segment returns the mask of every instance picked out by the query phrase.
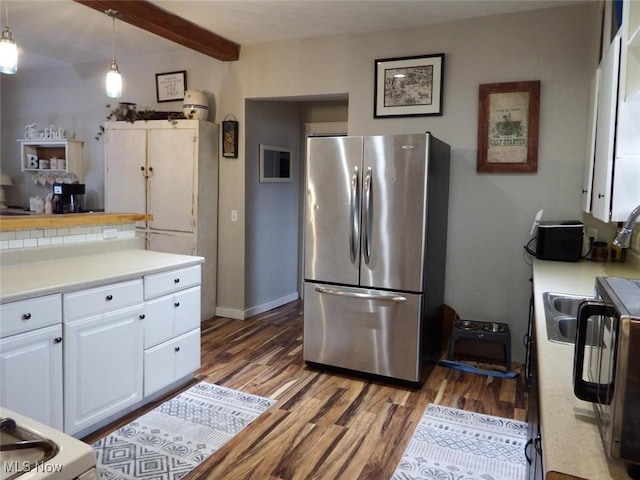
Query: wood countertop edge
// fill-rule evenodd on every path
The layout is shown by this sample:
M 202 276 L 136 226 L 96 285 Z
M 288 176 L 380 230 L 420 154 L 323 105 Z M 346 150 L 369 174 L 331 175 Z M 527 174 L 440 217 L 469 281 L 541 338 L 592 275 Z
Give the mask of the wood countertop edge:
M 134 213 L 107 213 L 97 212 L 95 213 L 83 213 L 56 215 L 39 215 L 9 216 L 0 218 L 0 232 L 18 230 L 45 228 L 62 228 L 78 226 L 85 226 L 105 224 L 114 224 L 133 223 L 139 221 L 148 221 L 153 219 L 153 215 Z

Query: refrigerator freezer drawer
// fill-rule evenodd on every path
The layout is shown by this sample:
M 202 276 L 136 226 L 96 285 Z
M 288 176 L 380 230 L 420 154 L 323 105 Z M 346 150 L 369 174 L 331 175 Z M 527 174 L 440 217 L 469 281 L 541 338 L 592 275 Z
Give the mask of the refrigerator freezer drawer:
M 349 287 L 343 287 L 305 282 L 304 328 L 304 361 L 337 367 L 414 382 L 421 382 L 420 351 L 422 295 L 399 293 Z

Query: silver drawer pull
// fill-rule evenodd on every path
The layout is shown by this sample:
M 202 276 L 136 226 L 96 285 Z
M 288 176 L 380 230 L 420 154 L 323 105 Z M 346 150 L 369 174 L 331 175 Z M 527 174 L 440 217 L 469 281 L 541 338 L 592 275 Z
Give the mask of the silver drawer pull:
M 323 287 L 316 287 L 315 290 L 320 293 L 344 297 L 361 299 L 382 301 L 403 302 L 407 300 L 407 298 L 401 295 L 385 294 L 372 294 L 346 291 Z
M 22 315 L 22 319 L 25 320 L 29 320 L 31 318 L 31 314 L 30 313 L 26 313 Z

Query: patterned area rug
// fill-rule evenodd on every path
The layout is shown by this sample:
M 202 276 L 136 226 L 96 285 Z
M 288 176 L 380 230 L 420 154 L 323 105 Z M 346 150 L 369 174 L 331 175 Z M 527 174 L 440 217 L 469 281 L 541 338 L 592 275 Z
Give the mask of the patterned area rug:
M 391 480 L 525 480 L 527 473 L 527 462 L 523 452 L 527 436 L 527 423 L 430 404 L 427 408 Z
M 207 383 L 201 382 L 97 442 L 92 445 L 97 458 L 98 469 L 102 480 L 148 479 L 161 480 L 178 480 L 191 471 L 275 403 L 276 401 Z

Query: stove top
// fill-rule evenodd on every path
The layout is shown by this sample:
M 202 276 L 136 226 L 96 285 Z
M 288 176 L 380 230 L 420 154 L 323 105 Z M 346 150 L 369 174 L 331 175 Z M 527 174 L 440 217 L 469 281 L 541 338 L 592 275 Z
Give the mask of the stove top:
M 96 464 L 95 454 L 89 445 L 60 431 L 17 413 L 4 408 L 0 407 L 0 480 L 73 480 L 94 468 Z

